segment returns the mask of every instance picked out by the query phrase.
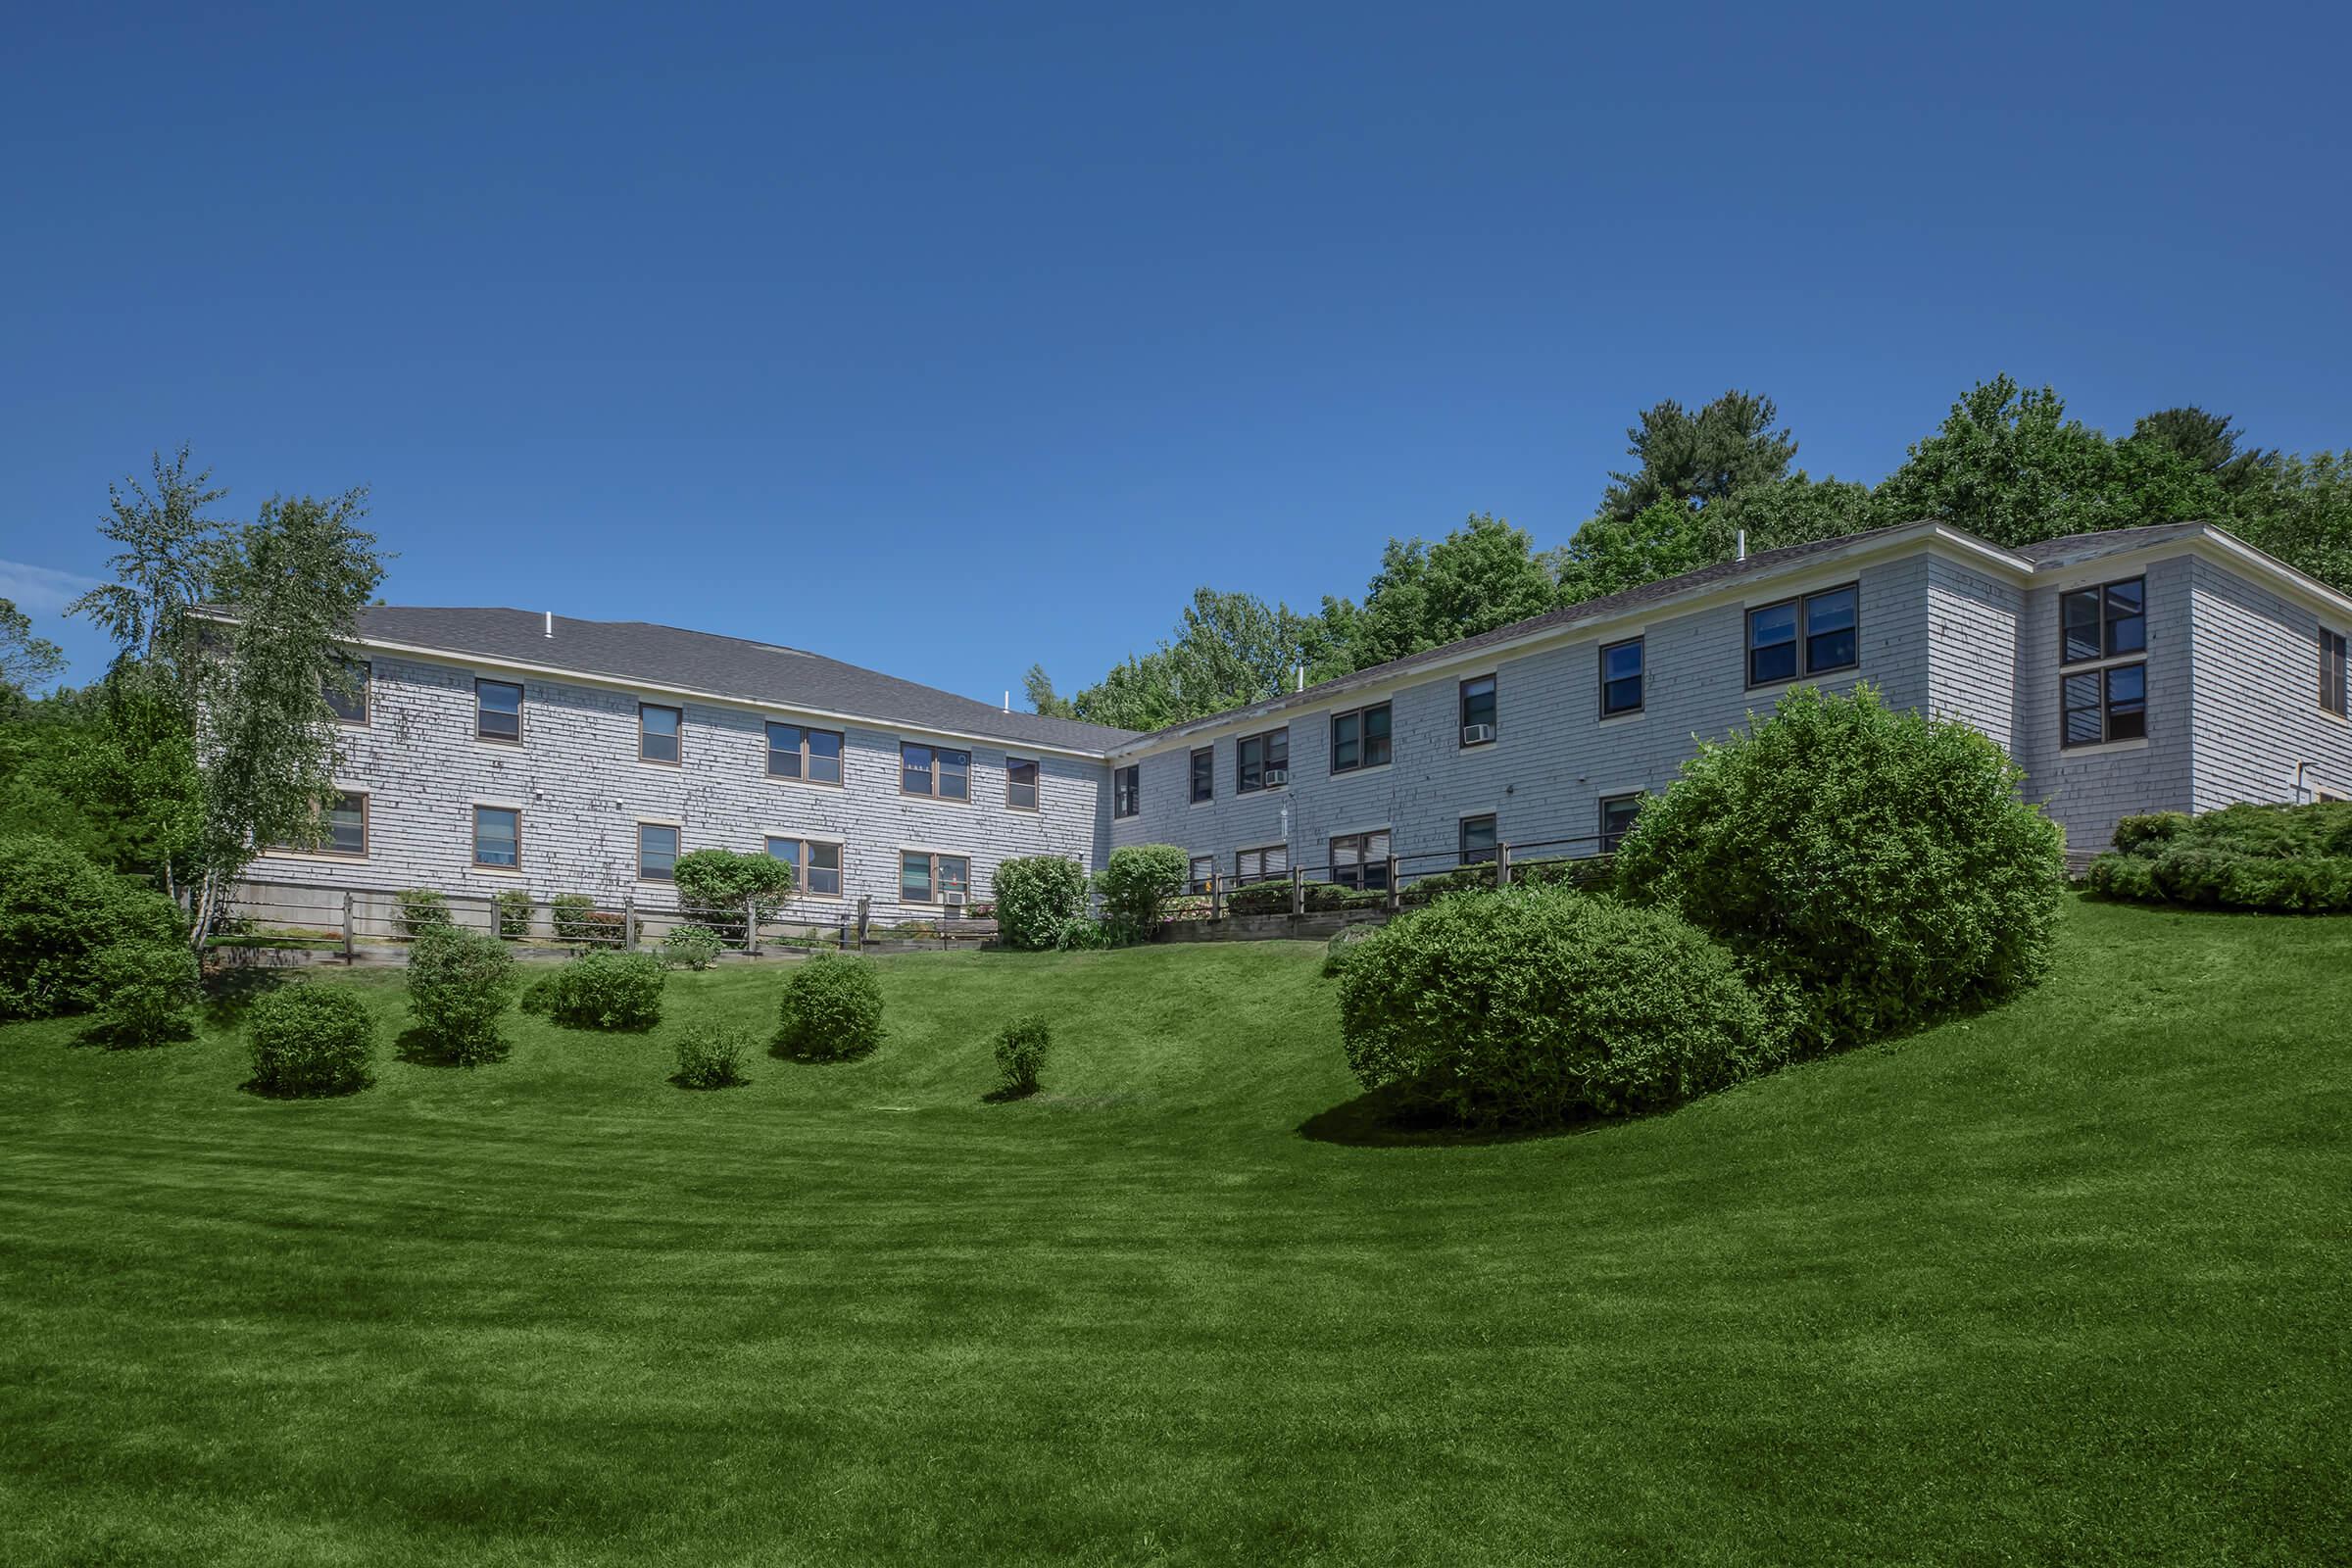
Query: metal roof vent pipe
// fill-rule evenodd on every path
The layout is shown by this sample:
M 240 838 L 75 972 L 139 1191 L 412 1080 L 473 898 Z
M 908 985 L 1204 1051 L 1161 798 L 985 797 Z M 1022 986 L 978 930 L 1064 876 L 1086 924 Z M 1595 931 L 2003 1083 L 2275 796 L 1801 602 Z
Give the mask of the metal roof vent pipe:
M 1747 558 L 1746 533 L 1745 528 L 1740 528 L 1736 534 L 1736 560 L 1742 562 Z
M 543 636 L 551 639 L 554 635 L 552 611 L 544 612 L 545 618 L 544 623 Z
M 1305 665 L 1301 663 L 1296 666 L 1296 691 L 1302 692 L 1305 682 Z

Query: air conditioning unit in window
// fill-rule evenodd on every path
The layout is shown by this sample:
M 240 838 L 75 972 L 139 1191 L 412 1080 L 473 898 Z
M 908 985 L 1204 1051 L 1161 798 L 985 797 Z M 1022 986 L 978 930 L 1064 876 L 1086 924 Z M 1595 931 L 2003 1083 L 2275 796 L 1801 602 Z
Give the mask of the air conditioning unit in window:
M 1277 768 L 1270 768 L 1263 771 L 1262 778 L 1264 786 L 1269 788 L 1285 786 L 1288 778 L 1287 769 Z
M 1464 725 L 1461 730 L 1461 745 L 1466 746 L 1475 746 L 1493 742 L 1495 737 L 1494 725 L 1481 723 Z
M 956 891 L 943 891 L 942 896 L 943 906 L 951 907 L 960 907 L 966 903 L 966 896 L 963 892 Z

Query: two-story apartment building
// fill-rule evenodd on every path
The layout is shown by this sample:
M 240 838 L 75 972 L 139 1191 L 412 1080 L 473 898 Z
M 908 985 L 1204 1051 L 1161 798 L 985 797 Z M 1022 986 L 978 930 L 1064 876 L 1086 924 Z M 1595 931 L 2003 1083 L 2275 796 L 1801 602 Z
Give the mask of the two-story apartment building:
M 1098 867 L 1116 844 L 1172 843 L 1189 849 L 1197 878 L 1250 879 L 1306 866 L 1354 885 L 1380 886 L 1393 854 L 1421 870 L 1489 857 L 1498 842 L 1571 855 L 1602 849 L 1705 737 L 1724 735 L 1794 684 L 1876 684 L 1890 702 L 1972 723 L 2005 747 L 2079 853 L 2103 848 L 2121 814 L 2352 795 L 2345 660 L 2352 600 L 2202 524 L 2089 534 L 2011 551 L 1932 521 L 1764 553 L 1546 614 L 1342 678 L 1147 735 L 1008 711 L 796 650 L 636 623 L 588 622 L 508 610 L 370 609 L 351 655 L 364 663 L 367 696 L 346 713 L 345 795 L 324 852 L 267 855 L 255 875 L 328 885 L 590 894 L 665 907 L 675 856 L 706 845 L 768 851 L 796 864 L 804 892 L 787 917 L 818 921 L 861 896 L 884 917 L 930 913 L 988 897 L 996 864 L 1012 856 L 1058 853 Z

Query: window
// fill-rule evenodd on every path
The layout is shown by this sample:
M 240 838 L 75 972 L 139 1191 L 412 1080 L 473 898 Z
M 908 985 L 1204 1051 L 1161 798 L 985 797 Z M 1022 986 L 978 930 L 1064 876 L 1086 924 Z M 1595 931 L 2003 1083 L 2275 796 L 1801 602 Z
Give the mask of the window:
M 1600 711 L 1603 717 L 1638 711 L 1644 707 L 1643 678 L 1644 639 L 1637 638 L 1603 647 L 1599 655 Z
M 1236 851 L 1236 883 L 1249 883 L 1288 876 L 1287 846 L 1277 845 Z
M 2134 663 L 2062 675 L 2062 745 L 2066 749 L 2146 737 L 2145 664 Z
M 323 695 L 329 709 L 341 722 L 358 725 L 368 724 L 371 662 L 338 656 L 335 661 L 341 685 L 349 687 L 349 693 L 339 689 L 337 679 L 322 681 Z
M 1392 758 L 1391 705 L 1384 703 L 1331 716 L 1330 771 L 1334 774 L 1388 764 Z
M 961 905 L 968 897 L 969 858 L 917 851 L 902 852 L 901 903 L 909 904 Z
M 1214 799 L 1213 773 L 1214 769 L 1214 748 L 1201 748 L 1192 752 L 1190 758 L 1190 803 L 1195 804 L 1208 803 Z
M 1039 806 L 1039 764 L 1034 760 L 1006 759 L 1006 805 L 1010 809 L 1037 810 Z
M 838 843 L 770 836 L 765 840 L 766 854 L 793 867 L 795 893 L 836 899 L 842 895 L 842 845 Z
M 1460 818 L 1458 834 L 1460 865 L 1467 865 L 1492 861 L 1496 858 L 1497 832 L 1497 817 L 1492 813 Z
M 473 862 L 478 866 L 501 868 L 519 868 L 519 809 L 477 806 L 473 811 Z
M 2339 716 L 2352 716 L 2347 710 L 2347 637 L 2343 634 L 2322 627 L 2319 633 L 2320 655 L 2320 701 L 2323 709 Z
M 1602 798 L 1599 804 L 1600 853 L 1613 855 L 1633 827 L 1644 797 L 1641 792 Z
M 673 824 L 640 823 L 638 827 L 638 876 L 639 880 L 673 881 L 675 864 L 680 852 L 680 829 Z
M 1390 835 L 1387 829 L 1334 838 L 1331 842 L 1332 878 L 1338 884 L 1351 889 L 1381 891 L 1389 887 L 1389 855 Z
M 476 734 L 480 740 L 516 744 L 520 742 L 523 688 L 518 685 L 476 679 L 477 706 Z
M 810 729 L 795 724 L 771 722 L 765 725 L 768 751 L 767 773 L 772 776 L 839 786 L 843 780 L 843 735 L 839 732 Z
M 1491 744 L 1494 737 L 1496 720 L 1496 676 L 1488 675 L 1461 681 L 1459 688 L 1460 742 L 1464 746 Z
M 1858 663 L 1858 585 L 1849 585 L 1747 612 L 1747 685 L 1758 686 L 1852 667 Z
M 2068 664 L 2145 652 L 2144 577 L 2068 592 L 2061 597 L 2062 662 Z
M 944 800 L 968 801 L 969 753 L 911 743 L 902 743 L 902 789 L 905 794 L 926 796 Z
M 1237 793 L 1250 793 L 1261 789 L 1280 787 L 1287 782 L 1288 757 L 1288 737 L 1286 728 L 1244 738 L 1237 743 Z
M 1194 894 L 1203 894 L 1207 892 L 1214 873 L 1215 860 L 1213 856 L 1195 856 L 1190 858 L 1189 891 Z
M 368 850 L 368 794 L 356 792 L 341 792 L 322 812 L 321 832 L 318 842 L 290 842 L 271 845 L 274 850 L 364 858 Z
M 641 704 L 639 709 L 640 724 L 640 759 L 647 761 L 673 764 L 680 762 L 680 736 L 683 712 L 677 708 Z
M 1140 764 L 1131 764 L 1114 771 L 1113 815 L 1120 818 L 1134 817 L 1140 810 Z

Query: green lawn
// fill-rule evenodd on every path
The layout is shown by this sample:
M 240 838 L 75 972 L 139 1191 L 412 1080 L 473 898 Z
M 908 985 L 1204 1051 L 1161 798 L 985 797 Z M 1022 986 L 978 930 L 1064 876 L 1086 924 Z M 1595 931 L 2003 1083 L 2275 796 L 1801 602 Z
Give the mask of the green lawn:
M 768 1019 L 776 969 L 680 976 L 653 1037 L 571 1035 L 517 1016 L 513 1059 L 477 1071 L 387 1061 L 377 1088 L 351 1100 L 289 1103 L 249 1097 L 234 1034 L 146 1053 L 76 1047 L 70 1021 L 0 1029 L 0 1557 L 11 1563 L 1587 1562 L 2326 1562 L 2352 1547 L 2351 923 L 2074 906 L 2059 978 L 2002 1012 L 1792 1071 L 1659 1118 L 1544 1140 L 1380 1144 L 1343 1063 L 1319 949 L 1266 943 L 1065 956 L 912 955 L 882 960 L 893 1038 L 878 1057 L 840 1067 L 758 1059 L 748 1088 L 693 1095 L 667 1085 L 669 1033 L 692 1018 Z M 1054 1019 L 1058 1050 L 1039 1099 L 991 1104 L 990 1030 L 1028 1007 Z M 406 1020 L 395 979 L 359 984 L 392 1035 Z

